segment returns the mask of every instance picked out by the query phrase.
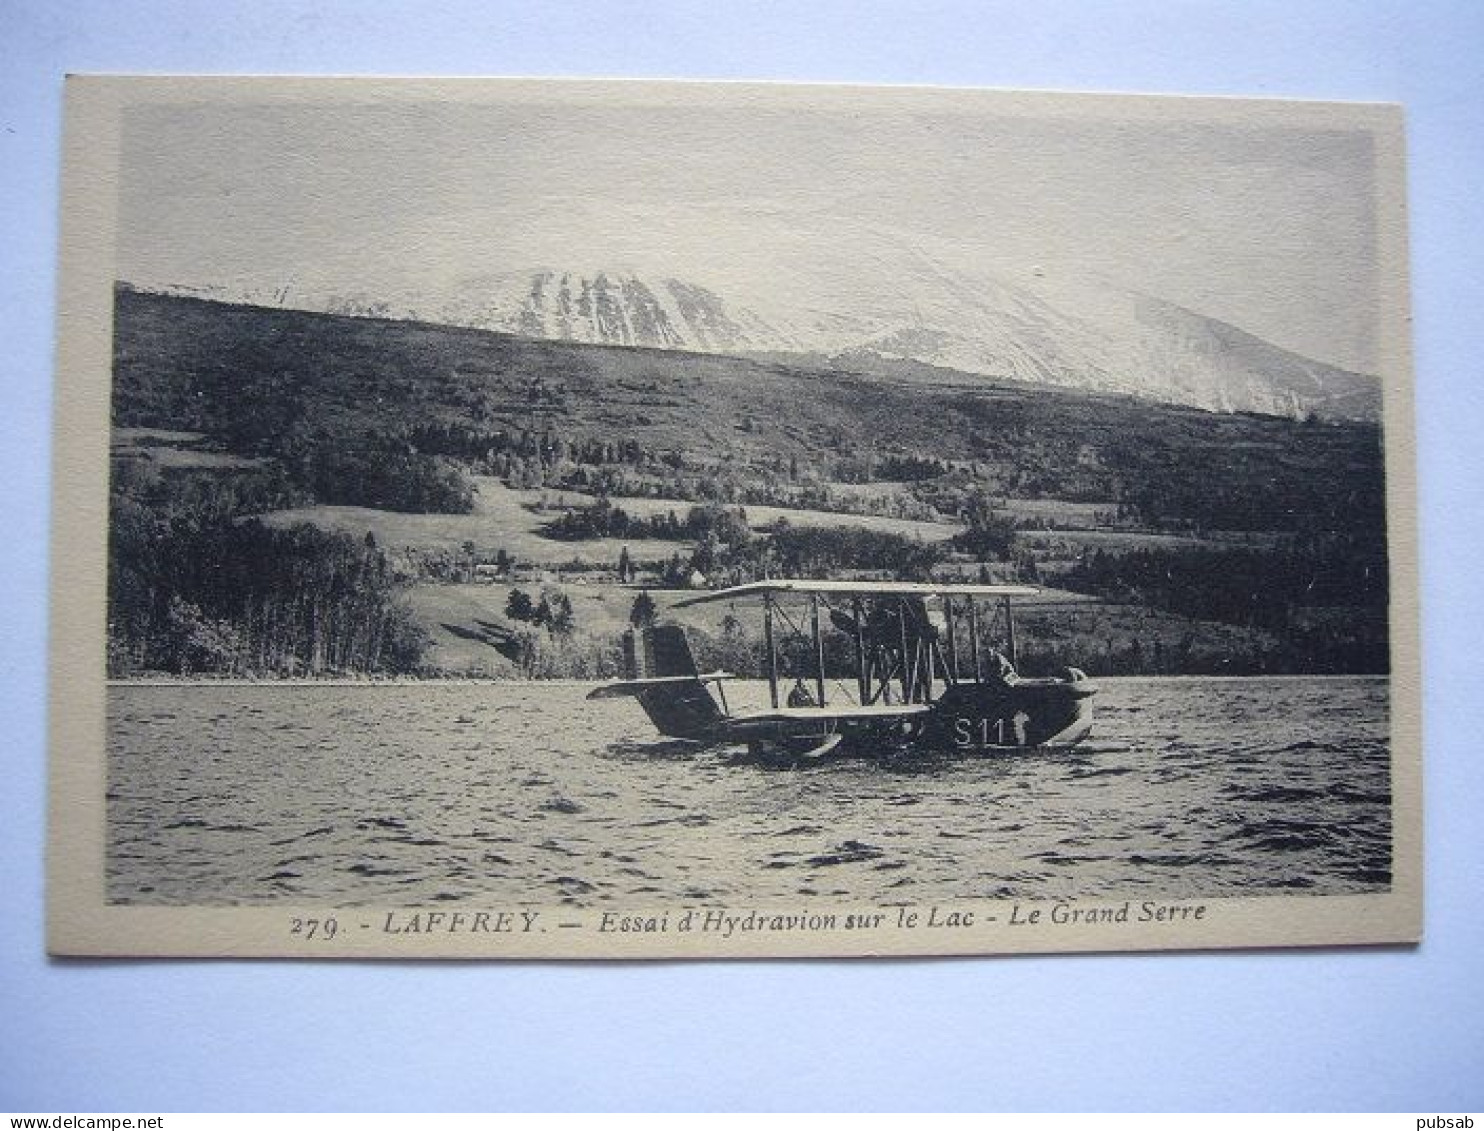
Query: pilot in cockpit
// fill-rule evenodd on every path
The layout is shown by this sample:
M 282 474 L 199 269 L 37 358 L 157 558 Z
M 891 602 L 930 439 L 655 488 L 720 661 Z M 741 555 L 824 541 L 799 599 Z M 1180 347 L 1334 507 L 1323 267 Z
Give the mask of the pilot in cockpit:
M 804 681 L 801 677 L 796 679 L 795 685 L 790 692 L 787 699 L 788 708 L 812 707 L 817 706 L 813 696 L 806 686 Z

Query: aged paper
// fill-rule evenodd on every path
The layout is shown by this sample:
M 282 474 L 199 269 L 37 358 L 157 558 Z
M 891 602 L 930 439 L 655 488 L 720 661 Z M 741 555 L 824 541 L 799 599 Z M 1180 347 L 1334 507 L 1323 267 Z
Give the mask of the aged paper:
M 1402 114 L 1392 106 L 755 84 L 74 77 L 67 84 L 53 561 L 49 946 L 53 954 L 551 958 L 927 955 L 1409 942 L 1421 935 L 1420 698 Z

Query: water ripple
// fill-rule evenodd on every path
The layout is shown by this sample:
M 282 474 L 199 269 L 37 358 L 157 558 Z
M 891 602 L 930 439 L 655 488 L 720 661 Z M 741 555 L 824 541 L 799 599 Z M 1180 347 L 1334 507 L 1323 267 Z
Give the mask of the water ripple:
M 263 686 L 113 686 L 109 688 L 108 895 L 118 903 L 223 905 L 311 899 L 348 905 L 463 900 L 600 905 L 720 900 L 759 904 L 847 890 L 852 899 L 882 903 L 984 898 L 1069 898 L 1144 891 L 1171 898 L 1294 892 L 1336 894 L 1385 890 L 1392 878 L 1386 681 L 1384 679 L 1106 680 L 1094 739 L 1071 753 L 1026 752 L 1007 757 L 903 756 L 825 760 L 801 769 L 751 760 L 741 748 L 709 749 L 658 739 L 633 705 L 587 704 L 581 685 Z

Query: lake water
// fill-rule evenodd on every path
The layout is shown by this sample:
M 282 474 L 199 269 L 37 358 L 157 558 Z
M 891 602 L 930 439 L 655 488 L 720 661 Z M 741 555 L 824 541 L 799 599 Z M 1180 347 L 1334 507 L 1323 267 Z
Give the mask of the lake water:
M 1171 897 L 1374 892 L 1390 885 L 1391 839 L 1386 680 L 1381 678 L 1102 679 L 1093 738 L 1073 752 L 832 761 L 793 770 L 758 764 L 736 749 L 701 749 L 660 740 L 632 700 L 585 702 L 586 684 L 114 685 L 109 688 L 108 897 L 131 904 L 263 904 L 276 902 L 410 906 L 441 900 L 644 907 L 690 901 L 759 906 L 834 895 L 886 905 L 984 898 L 1053 898 L 1148 893 Z

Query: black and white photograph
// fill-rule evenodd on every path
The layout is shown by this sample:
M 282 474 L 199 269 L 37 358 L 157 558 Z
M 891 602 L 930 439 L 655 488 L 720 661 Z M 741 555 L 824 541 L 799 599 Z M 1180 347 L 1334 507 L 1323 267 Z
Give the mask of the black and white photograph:
M 471 957 L 736 957 L 1171 949 L 1416 941 L 1421 925 L 1416 575 L 1401 114 L 1383 105 L 741 83 L 85 78 L 69 80 L 60 351 L 55 591 L 50 906 L 53 953 Z

